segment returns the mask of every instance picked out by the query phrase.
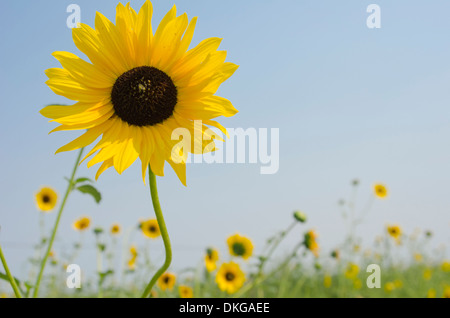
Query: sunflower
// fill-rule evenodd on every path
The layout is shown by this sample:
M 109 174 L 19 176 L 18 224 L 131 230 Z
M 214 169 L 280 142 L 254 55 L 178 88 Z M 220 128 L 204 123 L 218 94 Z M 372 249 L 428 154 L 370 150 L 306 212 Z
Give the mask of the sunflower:
M 414 253 L 414 258 L 417 262 L 421 262 L 423 259 L 423 258 L 422 254 L 418 253 Z
M 129 261 L 128 262 L 128 266 L 130 270 L 134 270 L 135 269 L 136 261 L 138 255 L 136 247 L 134 245 L 130 247 L 130 251 L 131 257 Z
M 445 286 L 443 296 L 443 298 L 450 298 L 450 286 Z
M 309 230 L 304 236 L 304 243 L 305 247 L 311 251 L 314 255 L 314 256 L 318 257 L 319 255 L 319 246 L 317 242 L 317 233 L 313 230 Z
M 357 290 L 362 288 L 362 281 L 359 279 L 355 279 L 353 282 L 353 288 Z
M 374 194 L 379 198 L 385 198 L 388 194 L 386 186 L 382 184 L 375 184 L 374 187 Z
M 396 225 L 389 225 L 391 226 L 387 226 L 387 231 L 389 235 L 393 238 L 397 240 L 399 240 L 400 237 L 402 233 L 400 226 Z
M 219 255 L 217 250 L 213 248 L 208 248 L 206 252 L 205 259 L 205 265 L 208 272 L 211 272 L 215 270 L 217 266 L 216 264 L 219 259 Z
M 349 279 L 354 279 L 358 276 L 359 272 L 359 266 L 353 263 L 349 263 L 347 266 L 345 273 L 345 277 Z
M 341 259 L 340 258 L 340 251 L 337 249 L 336 249 L 332 251 L 330 255 L 331 255 L 331 257 L 336 259 L 337 260 Z
M 229 237 L 228 236 L 227 242 L 229 249 L 230 254 L 234 256 L 242 257 L 243 259 L 247 259 L 252 255 L 253 249 L 253 245 L 250 239 L 247 238 L 238 234 L 236 234 Z
M 395 284 L 392 282 L 388 282 L 384 285 L 384 289 L 386 293 L 389 293 L 393 291 L 394 289 L 395 291 Z
M 332 284 L 332 277 L 329 275 L 325 275 L 324 278 L 323 284 L 325 288 L 330 288 Z
M 176 281 L 176 277 L 174 274 L 167 272 L 165 273 L 159 277 L 158 281 L 158 285 L 160 288 L 163 291 L 167 289 L 172 290 L 174 286 Z
M 116 235 L 118 235 L 119 234 L 121 229 L 120 230 L 120 225 L 118 224 L 114 224 L 112 225 L 110 230 L 111 234 Z
M 436 298 L 436 290 L 432 288 L 428 290 L 427 295 L 426 297 L 429 298 Z
M 180 285 L 179 288 L 179 292 L 180 298 L 193 298 L 193 291 L 191 287 L 183 285 Z
M 430 280 L 432 276 L 433 273 L 431 269 L 427 268 L 426 268 L 423 273 L 423 276 L 424 280 Z
M 73 223 L 73 227 L 75 230 L 82 231 L 86 230 L 90 225 L 90 218 L 86 217 L 81 217 L 81 218 L 77 220 Z
M 140 227 L 142 231 L 142 232 L 146 237 L 154 239 L 155 238 L 159 237 L 161 234 L 160 229 L 158 223 L 156 219 L 150 219 L 146 221 L 140 223 Z
M 230 294 L 234 293 L 241 288 L 245 281 L 245 275 L 237 263 L 233 262 L 223 263 L 219 269 L 216 276 L 216 282 L 221 290 L 226 292 Z
M 56 206 L 57 200 L 57 194 L 52 188 L 48 187 L 42 187 L 39 191 L 35 196 L 37 206 L 40 211 L 42 211 L 46 212 L 50 211 Z
M 142 165 L 142 176 L 145 182 L 146 169 L 150 165 L 154 175 L 163 176 L 165 160 L 171 165 L 181 182 L 186 185 L 186 160 L 188 153 L 201 154 L 215 150 L 214 139 L 224 140 L 207 126 L 218 128 L 227 136 L 226 129 L 213 119 L 220 116 L 230 117 L 238 112 L 229 100 L 215 95 L 220 85 L 236 71 L 239 66 L 225 61 L 227 52 L 218 50 L 221 38 L 208 38 L 189 50 L 197 20 L 196 16 L 189 22 L 186 13 L 178 16 L 175 5 L 165 16 L 154 33 L 152 27 L 152 3 L 147 0 L 137 14 L 129 5 L 117 4 L 115 24 L 97 11 L 94 29 L 85 24 L 80 23 L 78 28 L 72 28 L 73 40 L 78 49 L 90 59 L 90 63 L 69 52 L 54 52 L 53 56 L 61 63 L 62 68 L 52 68 L 45 71 L 48 78 L 47 85 L 56 93 L 74 101 L 72 106 L 50 105 L 41 110 L 42 115 L 62 125 L 51 131 L 78 130 L 88 129 L 81 136 L 57 150 L 57 153 L 86 147 L 102 136 L 98 142 L 83 160 L 95 154 L 88 163 L 88 167 L 102 163 L 97 172 L 96 179 L 112 165 L 120 175 L 139 157 Z M 183 137 L 182 141 L 172 139 L 172 134 L 178 127 L 194 138 Z

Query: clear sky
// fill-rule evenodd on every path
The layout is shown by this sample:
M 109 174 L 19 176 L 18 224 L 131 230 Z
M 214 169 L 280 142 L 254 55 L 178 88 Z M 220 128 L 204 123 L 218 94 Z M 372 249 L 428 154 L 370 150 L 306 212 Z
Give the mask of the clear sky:
M 213 245 L 225 253 L 225 238 L 236 231 L 253 239 L 256 252 L 260 250 L 266 238 L 290 224 L 292 210 L 299 209 L 308 214 L 309 220 L 303 229 L 315 228 L 319 233 L 319 242 L 325 252 L 343 240 L 345 227 L 337 205 L 338 200 L 350 194 L 350 181 L 357 177 L 361 182 L 357 208 L 361 207 L 372 193 L 373 182 L 384 182 L 389 190 L 389 199 L 376 201 L 358 233 L 369 247 L 375 236 L 384 232 L 386 223 L 399 223 L 408 234 L 416 228 L 431 229 L 434 233 L 433 244 L 449 244 L 450 164 L 450 6 L 449 1 L 324 1 L 270 1 L 250 0 L 240 1 L 180 0 L 175 2 L 179 13 L 187 12 L 189 18 L 199 16 L 193 43 L 215 36 L 223 38 L 221 49 L 228 51 L 227 60 L 240 65 L 239 69 L 220 89 L 218 94 L 231 100 L 239 112 L 236 116 L 219 120 L 227 128 L 280 128 L 280 168 L 275 175 L 260 175 L 260 164 L 192 164 L 187 167 L 187 188 L 181 184 L 168 165 L 165 170 L 166 176 L 158 179 L 160 198 L 174 249 L 173 270 L 200 263 L 206 246 Z M 50 54 L 55 51 L 69 51 L 82 56 L 73 43 L 70 29 L 66 27 L 67 6 L 74 2 L 81 7 L 81 22 L 94 26 L 95 10 L 114 21 L 116 1 L 2 1 L 0 7 L 0 102 L 0 165 L 2 169 L 0 185 L 0 239 L 12 268 L 22 268 L 27 258 L 33 254 L 32 246 L 39 238 L 38 217 L 33 194 L 43 185 L 52 186 L 62 196 L 77 152 L 54 154 L 55 150 L 80 134 L 71 132 L 47 133 L 56 126 L 40 115 L 39 110 L 49 103 L 70 103 L 46 87 L 44 70 L 60 65 Z M 70 226 L 79 215 L 89 215 L 96 226 L 108 227 L 117 221 L 125 228 L 134 227 L 139 219 L 154 217 L 148 190 L 142 182 L 139 163 L 135 163 L 122 176 L 110 169 L 102 175 L 96 185 L 104 197 L 98 207 L 90 197 L 75 193 L 70 197 L 61 222 L 55 251 L 78 239 L 78 234 Z M 381 7 L 381 29 L 370 29 L 366 26 L 367 6 L 375 2 Z M 154 1 L 154 28 L 173 3 L 172 1 Z M 162 240 L 150 243 L 155 260 L 162 260 Z M 94 177 L 96 168 L 87 169 L 85 162 L 79 169 L 79 176 Z M 88 252 L 80 258 L 81 265 L 95 264 L 93 254 Z M 288 238 L 284 248 L 298 242 L 301 230 Z M 55 212 L 46 216 L 46 226 L 48 231 L 56 216 Z M 85 239 L 85 246 L 94 246 L 90 232 Z M 145 238 L 135 235 L 135 244 L 143 244 Z M 144 1 L 131 1 L 136 11 Z

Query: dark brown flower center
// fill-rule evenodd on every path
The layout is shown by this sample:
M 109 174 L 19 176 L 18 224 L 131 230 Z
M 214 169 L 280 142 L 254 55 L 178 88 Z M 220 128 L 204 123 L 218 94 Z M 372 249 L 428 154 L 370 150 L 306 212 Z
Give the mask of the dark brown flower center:
M 156 232 L 156 227 L 152 225 L 149 227 L 149 231 L 152 232 Z
M 43 203 L 49 203 L 50 201 L 50 197 L 47 195 L 43 195 L 42 199 Z
M 231 272 L 227 272 L 225 276 L 225 279 L 228 281 L 233 281 L 235 278 L 235 274 Z
M 234 243 L 232 246 L 233 252 L 238 256 L 243 256 L 245 254 L 246 250 L 243 244 L 241 243 Z
M 131 125 L 140 126 L 151 126 L 162 122 L 172 116 L 177 100 L 177 89 L 172 80 L 166 73 L 156 68 L 148 66 L 142 66 L 129 70 L 118 77 L 112 89 L 111 95 L 111 99 L 115 112 L 119 118 Z

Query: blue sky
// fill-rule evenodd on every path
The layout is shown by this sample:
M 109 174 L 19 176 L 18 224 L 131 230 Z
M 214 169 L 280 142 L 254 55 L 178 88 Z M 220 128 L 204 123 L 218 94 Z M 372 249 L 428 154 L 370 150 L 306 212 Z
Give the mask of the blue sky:
M 450 36 L 449 3 L 445 1 L 376 1 L 381 8 L 381 29 L 368 29 L 366 23 L 368 1 L 184 1 L 176 1 L 178 12 L 199 17 L 193 43 L 215 36 L 224 38 L 220 48 L 228 52 L 227 60 L 240 65 L 239 70 L 220 89 L 218 94 L 231 100 L 239 112 L 236 116 L 219 120 L 226 127 L 280 128 L 280 169 L 276 175 L 261 175 L 257 164 L 191 164 L 187 170 L 188 187 L 182 186 L 171 169 L 166 167 L 166 176 L 158 179 L 160 198 L 174 249 L 173 270 L 200 263 L 206 246 L 216 246 L 225 253 L 225 240 L 228 235 L 238 232 L 253 239 L 256 251 L 260 251 L 266 238 L 289 225 L 292 211 L 298 208 L 308 214 L 309 222 L 287 239 L 285 249 L 298 241 L 303 230 L 316 228 L 324 252 L 343 240 L 344 224 L 337 205 L 338 200 L 350 194 L 350 181 L 357 177 L 361 182 L 358 203 L 360 208 L 370 195 L 373 183 L 380 182 L 387 184 L 390 194 L 388 200 L 376 201 L 358 233 L 368 247 L 388 223 L 398 223 L 410 234 L 416 227 L 434 231 L 433 244 L 449 243 L 450 117 Z M 1 180 L 0 239 L 12 268 L 23 268 L 39 235 L 34 193 L 43 185 L 53 186 L 62 197 L 66 186 L 63 177 L 70 175 L 76 152 L 54 155 L 55 150 L 79 134 L 68 132 L 47 134 L 54 126 L 38 113 L 45 104 L 69 102 L 51 91 L 45 84 L 45 69 L 60 66 L 50 54 L 55 51 L 68 51 L 81 55 L 73 43 L 66 22 L 66 7 L 75 1 L 2 1 L 0 13 L 0 36 L 2 47 L 0 54 L 0 133 L 2 175 Z M 113 222 L 120 222 L 126 229 L 135 226 L 139 218 L 154 217 L 147 186 L 143 185 L 140 175 L 140 164 L 136 163 L 120 177 L 112 168 L 103 174 L 96 185 L 103 194 L 103 202 L 98 206 L 89 197 L 73 192 L 61 221 L 56 251 L 79 237 L 70 226 L 79 215 L 89 215 L 97 226 L 109 227 Z M 82 22 L 94 26 L 95 10 L 114 20 L 116 1 L 79 1 Z M 169 1 L 154 1 L 154 27 L 175 2 Z M 97 169 L 82 164 L 77 175 L 93 177 Z M 156 261 L 162 258 L 162 241 L 151 242 Z M 78 261 L 88 267 L 95 262 L 88 250 Z M 45 216 L 48 230 L 57 213 Z M 92 235 L 87 234 L 85 244 L 93 246 Z M 131 1 L 136 11 L 144 1 Z M 136 244 L 143 244 L 144 239 L 136 235 Z

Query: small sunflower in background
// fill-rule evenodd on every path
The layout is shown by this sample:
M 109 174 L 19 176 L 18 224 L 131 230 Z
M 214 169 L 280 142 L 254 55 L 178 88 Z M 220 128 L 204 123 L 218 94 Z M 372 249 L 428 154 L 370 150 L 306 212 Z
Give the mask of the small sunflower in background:
M 376 197 L 381 198 L 386 198 L 388 194 L 388 191 L 385 185 L 381 184 L 375 184 L 374 187 L 374 193 Z
M 42 187 L 39 191 L 35 196 L 37 207 L 40 211 L 47 212 L 53 210 L 56 205 L 58 197 L 57 194 L 52 188 L 48 187 Z
M 158 223 L 156 219 L 150 219 L 140 223 L 140 228 L 145 237 L 153 239 L 158 238 L 161 234 L 160 229 Z
M 227 238 L 227 244 L 229 248 L 229 251 L 232 256 L 242 257 L 245 260 L 252 256 L 253 250 L 253 245 L 250 239 L 244 236 L 242 236 L 238 234 L 235 234 Z
M 430 280 L 432 276 L 433 273 L 431 269 L 430 268 L 426 268 L 423 272 L 423 276 L 424 280 Z
M 313 230 L 309 230 L 304 236 L 304 243 L 305 247 L 313 253 L 315 257 L 318 257 L 319 255 L 319 246 L 317 242 L 317 240 L 318 234 Z
M 78 231 L 83 231 L 89 228 L 91 220 L 87 217 L 81 217 L 73 223 L 73 228 Z
M 414 258 L 416 262 L 420 262 L 424 259 L 423 258 L 422 254 L 418 253 L 414 253 Z
M 209 248 L 206 250 L 205 261 L 205 266 L 208 272 L 212 272 L 212 271 L 216 270 L 217 266 L 217 262 L 219 259 L 219 254 L 217 250 L 213 248 Z
M 216 275 L 216 282 L 220 290 L 225 291 L 230 294 L 237 292 L 243 285 L 245 281 L 245 274 L 240 268 L 238 264 L 234 262 L 230 262 L 228 263 L 223 263 L 219 269 Z
M 183 285 L 180 285 L 179 288 L 179 292 L 180 298 L 193 298 L 193 289 L 191 287 Z
M 394 283 L 392 282 L 387 282 L 386 284 L 385 282 L 384 289 L 386 293 L 391 293 L 396 288 Z
M 441 270 L 445 272 L 450 272 L 450 261 L 446 260 L 447 261 L 443 261 L 441 265 Z
M 110 232 L 112 235 L 116 235 L 120 234 L 121 229 L 119 224 L 115 223 L 117 224 L 113 224 L 111 227 Z
M 436 298 L 436 290 L 432 288 L 430 288 L 427 292 L 426 298 Z
M 225 61 L 228 52 L 218 50 L 221 38 L 208 38 L 189 50 L 197 20 L 196 16 L 189 21 L 186 13 L 177 16 L 176 5 L 167 13 L 153 34 L 152 23 L 153 4 L 146 0 L 138 13 L 129 5 L 117 4 L 115 24 L 97 11 L 94 29 L 83 23 L 72 30 L 73 40 L 78 49 L 90 59 L 90 63 L 69 52 L 54 52 L 53 56 L 61 63 L 62 68 L 52 68 L 45 71 L 48 78 L 47 84 L 54 93 L 72 100 L 76 103 L 70 106 L 50 105 L 41 110 L 42 115 L 60 124 L 54 131 L 87 130 L 79 137 L 56 151 L 70 151 L 88 146 L 101 136 L 100 140 L 84 159 L 93 156 L 88 163 L 88 167 L 101 163 L 96 175 L 96 179 L 107 169 L 113 166 L 120 175 L 139 158 L 142 165 L 143 182 L 149 164 L 154 175 L 163 176 L 165 161 L 171 165 L 181 182 L 186 186 L 186 161 L 188 153 L 202 154 L 215 151 L 214 139 L 224 140 L 207 126 L 218 128 L 227 136 L 226 128 L 212 119 L 220 116 L 231 117 L 238 112 L 228 99 L 215 95 L 220 85 L 233 75 L 239 66 Z M 204 138 L 193 138 L 180 149 L 176 148 L 180 140 L 172 140 L 171 135 L 176 128 L 186 128 L 193 137 L 199 134 Z
M 332 251 L 330 255 L 333 258 L 337 260 L 341 259 L 340 258 L 340 251 L 337 249 L 336 249 Z
M 129 261 L 128 262 L 128 267 L 130 270 L 134 270 L 136 265 L 136 262 L 138 254 L 136 246 L 132 245 L 129 250 L 131 255 L 131 257 Z
M 327 275 L 324 276 L 324 279 L 323 284 L 325 288 L 330 288 L 332 284 L 332 278 L 331 276 L 327 274 Z
M 161 290 L 172 290 L 175 284 L 176 280 L 176 276 L 172 273 L 166 272 L 158 278 L 158 285 Z
M 357 264 L 353 263 L 349 263 L 345 271 L 345 277 L 349 279 L 353 279 L 357 278 L 357 277 L 359 273 L 359 267 Z
M 450 298 L 450 285 L 446 285 L 444 288 L 443 298 Z
M 400 226 L 396 225 L 388 225 L 387 227 L 387 231 L 389 235 L 390 236 L 398 242 L 399 242 L 400 238 L 402 234 L 402 230 L 401 230 Z

